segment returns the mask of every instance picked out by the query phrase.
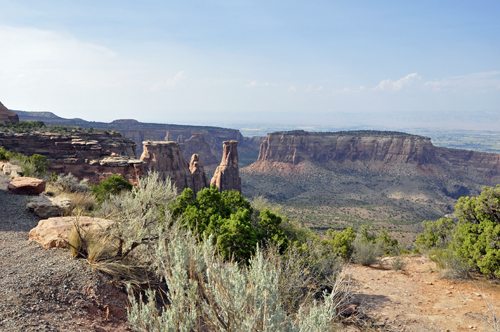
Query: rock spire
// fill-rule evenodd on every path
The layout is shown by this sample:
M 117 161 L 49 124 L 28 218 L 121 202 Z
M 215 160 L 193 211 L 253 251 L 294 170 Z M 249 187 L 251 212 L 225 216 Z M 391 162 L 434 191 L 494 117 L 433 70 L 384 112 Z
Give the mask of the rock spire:
M 237 149 L 238 141 L 233 140 L 229 141 L 223 141 L 223 153 L 222 160 L 220 164 L 217 168 L 213 177 L 210 184 L 218 187 L 220 191 L 231 190 L 235 190 L 241 193 L 241 179 L 239 175 L 238 160 L 238 153 Z
M 209 186 L 207 177 L 199 154 L 193 154 L 191 158 L 190 164 L 189 168 L 193 178 L 193 190 L 195 193 Z

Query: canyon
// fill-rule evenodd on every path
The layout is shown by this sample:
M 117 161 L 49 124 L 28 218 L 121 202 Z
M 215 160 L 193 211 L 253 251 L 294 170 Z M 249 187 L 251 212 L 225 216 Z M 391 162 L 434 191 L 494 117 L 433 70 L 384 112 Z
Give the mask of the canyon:
M 425 220 L 434 220 L 441 217 L 453 217 L 454 207 L 459 197 L 477 195 L 483 186 L 493 186 L 500 183 L 500 155 L 490 153 L 435 147 L 428 137 L 395 132 L 377 131 L 357 131 L 322 133 L 314 133 L 302 131 L 269 133 L 262 143 L 257 161 L 241 170 L 242 191 L 250 197 L 261 196 L 282 204 L 289 217 L 301 220 L 309 226 L 319 231 L 323 231 L 329 228 L 342 229 L 348 226 L 370 223 L 391 229 L 392 235 L 407 243 L 420 231 L 420 221 Z

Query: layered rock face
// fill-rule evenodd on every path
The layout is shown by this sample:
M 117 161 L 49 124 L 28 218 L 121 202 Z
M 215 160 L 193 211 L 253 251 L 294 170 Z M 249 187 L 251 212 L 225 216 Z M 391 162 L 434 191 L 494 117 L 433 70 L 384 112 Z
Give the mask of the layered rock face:
M 191 158 L 190 164 L 189 168 L 193 178 L 193 189 L 195 193 L 209 186 L 208 180 L 199 154 L 193 154 Z
M 0 124 L 14 124 L 19 122 L 19 116 L 15 113 L 6 108 L 0 101 Z
M 172 182 L 177 188 L 179 192 L 186 188 L 194 189 L 193 177 L 190 170 L 189 165 L 178 143 L 171 141 L 145 141 L 143 144 L 143 152 L 140 159 L 141 161 L 145 162 L 146 169 L 158 172 L 161 178 L 164 179 L 170 178 Z
M 87 178 L 95 184 L 113 174 L 119 174 L 132 183 L 136 183 L 137 177 L 143 174 L 143 163 L 135 159 L 135 143 L 118 133 L 107 134 L 100 132 L 89 133 L 83 132 L 75 132 L 71 135 L 66 134 L 34 132 L 30 133 L 22 133 L 0 132 L 0 146 L 28 156 L 38 154 L 46 156 L 50 164 L 47 170 L 58 174 L 70 172 L 79 178 Z
M 193 154 L 197 154 L 202 158 L 204 165 L 213 165 L 218 164 L 217 158 L 212 152 L 209 144 L 205 139 L 203 134 L 194 134 L 188 139 L 181 143 L 180 144 L 181 149 L 182 149 L 187 160 L 189 160 Z
M 241 179 L 239 175 L 237 141 L 232 140 L 230 141 L 223 141 L 223 155 L 222 160 L 220 164 L 217 168 L 213 177 L 210 184 L 218 187 L 220 191 L 231 190 L 235 190 L 241 193 Z
M 500 155 L 480 152 L 441 148 L 433 146 L 429 138 L 425 137 L 395 132 L 361 131 L 325 133 L 313 133 L 302 131 L 293 131 L 289 132 L 278 132 L 269 134 L 261 145 L 258 160 L 247 168 L 252 172 L 302 172 L 302 164 L 311 163 L 334 170 L 347 169 L 394 173 L 409 172 L 414 174 L 433 175 L 438 176 L 445 173 L 459 172 L 467 176 L 482 177 L 481 181 L 498 181 L 490 177 L 500 175 Z

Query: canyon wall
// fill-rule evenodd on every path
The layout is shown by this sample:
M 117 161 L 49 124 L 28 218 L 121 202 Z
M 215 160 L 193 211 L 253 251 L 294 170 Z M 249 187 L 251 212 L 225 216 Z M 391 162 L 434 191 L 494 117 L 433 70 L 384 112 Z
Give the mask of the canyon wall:
M 8 132 L 0 132 L 0 145 L 15 152 L 30 156 L 34 154 L 38 154 L 46 156 L 50 164 L 47 170 L 58 174 L 70 172 L 80 178 L 88 178 L 92 183 L 97 183 L 112 174 L 119 174 L 132 183 L 136 183 L 137 177 L 143 174 L 143 163 L 135 158 L 136 152 L 134 142 L 124 137 L 119 133 L 106 134 L 101 132 L 80 132 L 76 131 L 70 134 L 65 134 L 45 132 L 18 133 Z
M 500 180 L 495 177 L 500 176 L 500 155 L 480 152 L 435 147 L 427 137 L 395 132 L 359 131 L 324 133 L 314 133 L 302 131 L 269 133 L 261 145 L 258 160 L 247 168 L 252 172 L 272 172 L 276 173 L 301 172 L 305 164 L 310 163 L 334 170 L 359 170 L 392 173 L 404 172 L 412 175 L 441 176 L 457 172 L 464 176 L 472 176 L 484 183 L 493 183 Z
M 198 154 L 201 159 L 204 165 L 214 165 L 218 164 L 218 158 L 213 154 L 209 144 L 205 139 L 203 134 L 197 133 L 192 135 L 189 139 L 179 143 L 182 150 L 186 159 L 190 160 L 193 154 Z M 166 137 L 170 134 L 169 131 Z

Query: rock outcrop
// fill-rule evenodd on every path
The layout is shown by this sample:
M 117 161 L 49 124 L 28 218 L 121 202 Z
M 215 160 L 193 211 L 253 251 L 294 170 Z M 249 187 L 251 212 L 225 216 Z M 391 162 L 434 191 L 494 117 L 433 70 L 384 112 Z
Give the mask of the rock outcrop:
M 445 176 L 453 174 L 469 178 L 474 177 L 474 181 L 485 184 L 493 184 L 500 179 L 500 155 L 488 153 L 435 147 L 431 142 L 430 138 L 426 137 L 396 132 L 364 131 L 358 131 L 323 133 L 314 133 L 302 131 L 269 133 L 261 145 L 258 160 L 247 168 L 249 172 L 268 173 L 299 173 L 303 172 L 305 165 L 310 163 L 332 170 L 346 170 L 380 172 L 395 174 L 408 174 L 430 176 Z
M 12 176 L 10 177 L 12 178 L 19 177 L 22 171 L 22 170 L 21 166 L 8 163 L 3 163 L 2 170 L 2 172 L 6 175 Z
M 26 205 L 26 209 L 33 212 L 40 217 L 45 219 L 48 218 L 62 216 L 66 214 L 71 207 L 71 200 L 67 198 L 61 197 L 55 197 L 53 198 L 40 195 L 29 200 Z
M 67 248 L 67 241 L 74 225 L 78 222 L 79 226 L 86 232 L 93 231 L 102 232 L 104 236 L 104 231 L 116 223 L 110 220 L 83 216 L 77 217 L 57 217 L 41 220 L 39 221 L 38 225 L 29 232 L 29 240 L 37 242 L 47 249 L 55 247 L 62 248 Z
M 193 154 L 199 154 L 199 155 L 203 161 L 204 165 L 214 165 L 218 164 L 217 158 L 212 152 L 210 146 L 202 134 L 196 133 L 198 134 L 193 134 L 190 138 L 179 144 L 182 149 L 187 160 L 190 160 Z
M 158 172 L 161 178 L 164 179 L 170 178 L 172 182 L 180 192 L 186 188 L 194 189 L 193 177 L 190 170 L 189 165 L 178 143 L 170 141 L 143 141 L 143 152 L 140 159 L 141 161 L 145 162 L 146 169 Z
M 174 139 L 171 133 L 167 130 L 166 133 L 166 135 L 164 139 L 166 141 L 174 141 Z
M 27 177 L 17 177 L 10 182 L 7 188 L 8 191 L 14 194 L 40 194 L 45 190 L 46 184 L 45 180 L 35 178 Z
M 14 124 L 19 122 L 19 116 L 15 113 L 6 108 L 0 101 L 0 124 Z
M 218 187 L 220 191 L 235 190 L 241 193 L 241 179 L 239 175 L 238 160 L 237 141 L 232 140 L 230 141 L 223 141 L 223 153 L 222 160 L 220 164 L 217 168 L 211 181 L 211 185 L 214 185 Z
M 190 164 L 189 168 L 193 178 L 193 189 L 195 193 L 209 186 L 208 180 L 206 175 L 202 161 L 199 154 L 193 154 L 191 158 Z
M 71 173 L 81 179 L 88 178 L 92 183 L 97 183 L 112 174 L 119 174 L 132 183 L 136 183 L 136 179 L 144 172 L 143 163 L 135 158 L 136 152 L 134 142 L 124 137 L 119 133 L 89 132 L 80 132 L 76 131 L 71 134 L 65 134 L 45 132 L 18 133 L 8 132 L 0 132 L 0 145 L 19 153 L 30 156 L 36 153 L 47 157 L 50 166 L 46 169 L 50 172 L 63 173 Z M 110 157 L 119 155 L 122 157 Z

